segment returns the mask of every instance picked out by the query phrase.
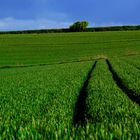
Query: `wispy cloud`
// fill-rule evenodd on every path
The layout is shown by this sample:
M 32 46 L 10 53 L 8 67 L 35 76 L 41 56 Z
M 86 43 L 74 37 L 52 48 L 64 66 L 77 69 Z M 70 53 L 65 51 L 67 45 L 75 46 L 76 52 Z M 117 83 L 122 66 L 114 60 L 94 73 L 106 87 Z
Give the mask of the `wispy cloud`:
M 70 22 L 66 22 L 54 20 L 43 19 L 39 19 L 23 20 L 15 19 L 11 17 L 6 17 L 8 18 L 1 19 L 0 22 L 0 30 L 23 30 L 28 29 L 26 30 L 31 29 L 43 29 L 48 28 L 46 29 L 55 28 L 64 28 L 68 27 L 71 23 Z
M 57 14 L 57 16 L 54 16 L 54 13 L 53 16 L 51 14 L 51 18 L 42 18 L 38 19 L 40 18 L 34 19 L 16 19 L 12 17 L 8 17 L 1 19 L 0 20 L 0 29 L 1 31 L 14 30 L 21 30 L 38 29 L 42 29 L 59 28 L 65 28 L 70 27 L 68 26 L 72 23 L 66 20 L 64 19 L 66 19 L 66 15 L 62 14 Z
M 137 25 L 139 24 L 135 24 L 131 23 L 132 24 L 125 22 L 126 23 L 120 22 L 103 22 L 99 23 L 95 23 L 91 25 L 94 27 L 100 27 L 113 26 L 122 26 L 133 25 Z

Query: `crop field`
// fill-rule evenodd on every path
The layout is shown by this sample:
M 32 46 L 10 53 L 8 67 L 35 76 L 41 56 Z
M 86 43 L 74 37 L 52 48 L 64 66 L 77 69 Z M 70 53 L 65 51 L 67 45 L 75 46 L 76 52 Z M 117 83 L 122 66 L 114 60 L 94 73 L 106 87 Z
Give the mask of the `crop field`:
M 108 140 L 121 139 L 123 140 L 140 139 L 140 31 L 121 31 L 123 32 L 118 32 L 68 33 L 33 34 L 23 34 L 0 35 L 0 139 L 18 139 L 22 140 L 27 139 L 48 139 L 57 140 L 61 139 L 72 140 L 72 139 L 79 140 L 94 140 L 103 139 Z

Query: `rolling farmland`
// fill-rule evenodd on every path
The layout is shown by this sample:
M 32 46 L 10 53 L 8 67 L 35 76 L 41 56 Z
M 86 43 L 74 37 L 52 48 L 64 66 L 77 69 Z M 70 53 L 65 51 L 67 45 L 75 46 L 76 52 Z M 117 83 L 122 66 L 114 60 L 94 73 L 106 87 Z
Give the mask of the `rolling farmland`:
M 140 135 L 140 50 L 140 31 L 124 31 L 120 32 L 76 33 L 60 33 L 44 34 L 0 35 L 0 139 L 83 139 L 119 139 L 139 139 Z

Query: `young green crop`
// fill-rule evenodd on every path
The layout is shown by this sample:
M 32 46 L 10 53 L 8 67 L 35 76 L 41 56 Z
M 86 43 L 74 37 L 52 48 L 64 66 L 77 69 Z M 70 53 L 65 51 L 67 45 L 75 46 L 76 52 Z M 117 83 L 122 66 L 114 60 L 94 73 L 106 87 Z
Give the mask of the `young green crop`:
M 117 79 L 115 79 L 111 72 L 114 74 L 104 61 L 99 61 L 93 71 L 90 79 L 88 79 L 88 74 L 91 69 L 94 62 L 90 62 L 89 60 L 114 57 L 123 57 L 128 63 L 133 60 L 132 65 L 130 65 L 120 60 L 110 59 L 111 64 L 114 71 L 125 87 L 130 91 L 134 91 L 130 94 L 136 93 L 135 97 L 140 97 L 140 90 L 139 85 L 140 73 L 138 69 L 139 65 L 139 58 L 134 57 L 134 56 L 127 61 L 125 56 L 136 55 L 140 54 L 140 39 L 139 41 L 140 31 L 129 31 L 125 32 L 114 32 L 82 33 L 36 34 L 10 35 L 0 35 L 0 139 L 66 139 L 66 140 L 73 139 L 79 140 L 80 139 L 86 140 L 91 139 L 103 139 L 107 140 L 120 139 L 139 139 L 140 131 L 140 109 L 138 105 L 127 96 L 127 94 L 118 83 Z M 81 124 L 74 125 L 74 114 L 81 114 L 75 109 L 80 95 L 82 95 L 84 101 L 78 103 L 84 108 L 83 110 L 86 121 Z M 82 90 L 87 81 L 87 86 L 85 92 L 86 96 L 83 97 Z M 132 66 L 134 64 L 137 69 Z M 86 62 L 79 62 L 81 61 L 88 61 Z
M 83 82 L 87 79 L 87 75 L 93 64 L 93 62 L 85 63 L 77 63 L 62 65 L 56 65 L 39 67 L 21 68 L 5 69 L 1 69 L 0 84 L 1 84 L 0 91 L 0 113 L 0 135 L 0 139 L 11 139 L 9 138 L 18 139 L 67 139 L 103 139 L 107 140 L 120 139 L 129 139 L 133 138 L 137 140 L 140 133 L 139 129 L 140 115 L 140 111 L 139 106 L 130 100 L 117 86 L 113 80 L 112 75 L 108 68 L 107 64 L 103 61 L 99 61 L 94 69 L 87 88 L 86 109 L 85 115 L 87 122 L 84 127 L 82 126 L 73 126 L 73 118 L 75 105 L 77 101 Z
M 83 83 L 86 78 L 87 74 L 93 63 L 92 61 L 87 63 L 76 63 L 64 65 L 55 65 L 47 67 L 46 66 L 42 67 L 25 68 L 9 69 L 1 70 L 0 83 L 1 87 L 0 88 L 0 119 L 1 117 L 0 124 L 0 131 L 2 138 L 5 134 L 10 136 L 19 135 L 14 131 L 19 131 L 20 128 L 23 129 L 23 136 L 25 131 L 26 133 L 26 129 L 33 128 L 29 132 L 33 129 L 38 134 L 44 135 L 44 130 L 40 130 L 42 128 L 42 124 L 48 130 L 52 129 L 52 131 L 58 128 L 62 129 L 71 125 L 72 125 L 74 109 L 80 89 Z M 39 127 L 39 130 L 37 128 L 35 127 Z M 39 122 L 39 126 L 38 125 Z

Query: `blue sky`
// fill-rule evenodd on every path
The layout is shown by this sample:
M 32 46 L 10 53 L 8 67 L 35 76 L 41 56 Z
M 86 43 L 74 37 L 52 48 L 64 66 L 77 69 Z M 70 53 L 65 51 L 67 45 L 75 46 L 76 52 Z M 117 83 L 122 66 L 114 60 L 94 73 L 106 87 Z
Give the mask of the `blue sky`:
M 90 26 L 99 26 L 122 25 L 133 25 L 140 24 L 140 0 L 0 0 L 0 30 L 16 30 L 31 29 L 54 28 L 62 28 L 69 27 L 69 25 L 78 20 L 86 20 L 89 22 Z

